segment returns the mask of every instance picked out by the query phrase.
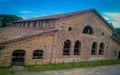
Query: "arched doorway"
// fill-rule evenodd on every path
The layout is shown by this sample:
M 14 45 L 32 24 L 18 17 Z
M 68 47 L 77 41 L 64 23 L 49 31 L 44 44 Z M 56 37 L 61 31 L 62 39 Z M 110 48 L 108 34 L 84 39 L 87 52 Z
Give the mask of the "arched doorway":
M 23 50 L 15 50 L 14 52 L 13 50 L 12 59 L 12 65 L 24 65 L 25 57 L 25 51 Z

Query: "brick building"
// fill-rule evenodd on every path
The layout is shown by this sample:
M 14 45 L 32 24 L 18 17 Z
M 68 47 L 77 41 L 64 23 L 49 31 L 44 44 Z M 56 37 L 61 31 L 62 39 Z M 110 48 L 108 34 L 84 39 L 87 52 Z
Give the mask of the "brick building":
M 89 9 L 87 10 L 72 12 L 63 14 L 59 14 L 51 16 L 47 16 L 22 20 L 14 22 L 13 21 L 13 26 L 4 28 L 0 28 L 0 58 L 1 56 L 0 62 L 0 66 L 19 65 L 32 65 L 36 64 L 55 63 L 79 61 L 83 61 L 102 60 L 107 60 L 120 59 L 120 42 L 119 42 L 113 37 L 112 36 L 112 31 L 113 29 L 109 23 L 94 9 Z

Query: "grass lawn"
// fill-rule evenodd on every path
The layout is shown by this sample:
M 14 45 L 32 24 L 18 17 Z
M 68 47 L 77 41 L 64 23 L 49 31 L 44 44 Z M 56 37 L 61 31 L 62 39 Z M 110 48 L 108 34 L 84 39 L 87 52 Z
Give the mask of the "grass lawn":
M 45 71 L 58 70 L 69 69 L 78 68 L 93 67 L 103 66 L 114 65 L 120 64 L 120 60 L 100 60 L 98 61 L 84 61 L 76 62 L 64 63 L 50 64 L 35 65 L 27 65 L 23 67 L 25 68 L 21 71 L 17 71 L 15 72 L 10 70 L 10 67 L 0 67 L 0 75 L 15 75 L 17 73 L 34 72 L 41 72 Z
M 0 67 L 0 75 L 14 75 L 16 73 L 12 71 L 11 72 L 10 67 Z

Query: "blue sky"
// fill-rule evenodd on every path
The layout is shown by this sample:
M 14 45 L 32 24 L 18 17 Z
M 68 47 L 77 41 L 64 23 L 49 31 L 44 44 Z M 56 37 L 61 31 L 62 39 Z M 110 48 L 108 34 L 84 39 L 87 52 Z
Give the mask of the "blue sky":
M 75 11 L 88 9 L 91 8 L 95 8 L 104 18 L 110 22 L 112 22 L 115 27 L 120 27 L 120 0 L 0 0 L 0 14 L 13 14 L 23 17 L 24 19 L 36 17 L 50 15 L 62 13 Z

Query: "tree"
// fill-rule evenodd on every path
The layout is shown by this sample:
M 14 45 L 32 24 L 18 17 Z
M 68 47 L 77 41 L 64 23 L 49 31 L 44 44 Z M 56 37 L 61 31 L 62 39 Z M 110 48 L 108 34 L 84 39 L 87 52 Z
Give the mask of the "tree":
M 120 28 L 116 28 L 116 30 L 120 36 Z
M 116 29 L 114 29 L 113 34 L 114 37 L 119 41 L 120 41 L 120 35 Z
M 2 26 L 2 21 L 0 19 L 0 29 Z
M 22 20 L 24 18 L 20 17 L 16 16 L 17 15 L 5 14 L 0 14 L 0 27 L 4 27 L 11 26 L 13 21 Z

